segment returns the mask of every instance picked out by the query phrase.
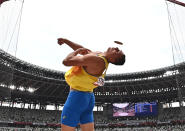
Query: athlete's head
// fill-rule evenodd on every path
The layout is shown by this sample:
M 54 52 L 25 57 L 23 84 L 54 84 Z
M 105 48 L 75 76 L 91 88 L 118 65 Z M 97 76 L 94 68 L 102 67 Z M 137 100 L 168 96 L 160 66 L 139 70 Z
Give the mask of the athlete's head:
M 116 65 L 123 65 L 125 62 L 125 54 L 121 51 L 123 50 L 119 50 L 119 48 L 115 47 L 112 47 L 108 48 L 106 52 L 106 56 L 109 62 Z

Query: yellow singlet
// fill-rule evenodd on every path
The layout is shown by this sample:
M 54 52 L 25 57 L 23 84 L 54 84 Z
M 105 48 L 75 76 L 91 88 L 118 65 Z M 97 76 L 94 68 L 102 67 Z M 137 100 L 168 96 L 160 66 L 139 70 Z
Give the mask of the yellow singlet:
M 73 66 L 70 70 L 65 73 L 65 79 L 69 86 L 74 89 L 81 91 L 85 91 L 92 92 L 94 91 L 92 90 L 98 86 L 93 84 L 98 81 L 98 77 L 91 75 L 86 72 L 82 66 Z M 101 77 L 105 77 L 105 74 L 108 67 L 108 63 L 109 64 L 107 60 L 102 56 L 98 55 L 100 57 L 104 60 L 106 69 L 105 70 Z

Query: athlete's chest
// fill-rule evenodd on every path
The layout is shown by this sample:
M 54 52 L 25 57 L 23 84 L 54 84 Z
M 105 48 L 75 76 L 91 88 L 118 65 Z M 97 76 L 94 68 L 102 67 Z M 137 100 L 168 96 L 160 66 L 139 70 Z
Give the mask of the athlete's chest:
M 101 52 L 91 52 L 90 54 L 98 57 L 96 58 L 99 59 L 101 62 L 101 64 L 95 63 L 94 62 L 93 66 L 89 66 L 83 67 L 88 74 L 95 76 L 101 76 L 105 68 L 103 67 L 105 67 L 103 59 L 98 56 L 99 55 L 101 55 Z

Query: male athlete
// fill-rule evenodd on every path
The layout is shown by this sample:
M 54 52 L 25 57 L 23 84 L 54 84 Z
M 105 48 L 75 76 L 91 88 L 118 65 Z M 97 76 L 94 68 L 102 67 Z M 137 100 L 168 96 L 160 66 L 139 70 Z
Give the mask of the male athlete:
M 65 79 L 68 84 L 70 87 L 70 91 L 62 112 L 61 121 L 61 131 L 75 131 L 75 127 L 79 124 L 80 124 L 81 130 L 84 131 L 94 131 L 93 106 L 94 107 L 95 102 L 95 98 L 93 93 L 93 89 L 99 86 L 103 86 L 104 84 L 104 76 L 105 76 L 108 65 L 110 63 L 117 65 L 123 65 L 125 62 L 125 56 L 123 52 L 117 48 L 113 48 L 113 47 L 107 49 L 107 51 L 103 52 L 92 52 L 91 50 L 87 49 L 80 45 L 63 38 L 58 38 L 58 43 L 59 45 L 66 44 L 74 50 L 74 51 L 67 55 L 67 57 L 63 60 L 63 64 L 66 66 L 73 66 L 70 70 L 65 73 Z

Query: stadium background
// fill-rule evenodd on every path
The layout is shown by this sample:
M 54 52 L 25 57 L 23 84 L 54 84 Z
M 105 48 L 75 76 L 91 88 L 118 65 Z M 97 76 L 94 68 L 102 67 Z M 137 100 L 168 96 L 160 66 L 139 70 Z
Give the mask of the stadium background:
M 157 69 L 131 73 L 109 74 L 106 77 L 106 82 L 104 86 L 95 89 L 94 92 L 96 99 L 96 105 L 94 110 L 95 124 L 95 130 L 113 130 L 117 131 L 130 130 L 173 130 L 171 129 L 180 130 L 184 130 L 185 115 L 184 100 L 185 94 L 184 90 L 185 84 L 185 62 L 183 61 L 176 63 L 174 58 L 174 65 L 171 65 Z M 16 44 L 12 44 L 11 41 L 16 42 L 17 36 L 12 35 L 10 44 L 5 45 L 8 50 L 4 49 L 0 49 L 0 130 L 4 131 L 13 130 L 18 130 L 22 131 L 27 130 L 60 130 L 60 117 L 62 108 L 69 92 L 69 88 L 64 79 L 64 72 L 54 70 L 41 67 L 27 62 L 15 57 L 16 49 Z M 113 103 L 128 103 L 132 106 L 138 103 L 144 106 L 142 108 L 149 108 L 143 104 L 147 105 L 150 103 L 156 103 L 157 110 L 157 114 L 146 114 L 138 116 L 113 117 L 114 111 Z M 178 103 L 178 107 L 172 107 L 173 103 Z M 14 31 L 19 31 L 19 25 L 17 25 Z M 18 17 L 20 19 L 14 19 L 14 23 L 22 19 Z M 175 47 L 178 44 L 174 44 L 173 46 Z M 177 55 L 173 52 L 174 57 Z M 176 52 L 180 51 L 180 47 Z M 172 32 L 172 38 L 174 35 Z M 176 56 L 178 58 L 182 57 Z M 22 6 L 17 7 L 21 8 Z

